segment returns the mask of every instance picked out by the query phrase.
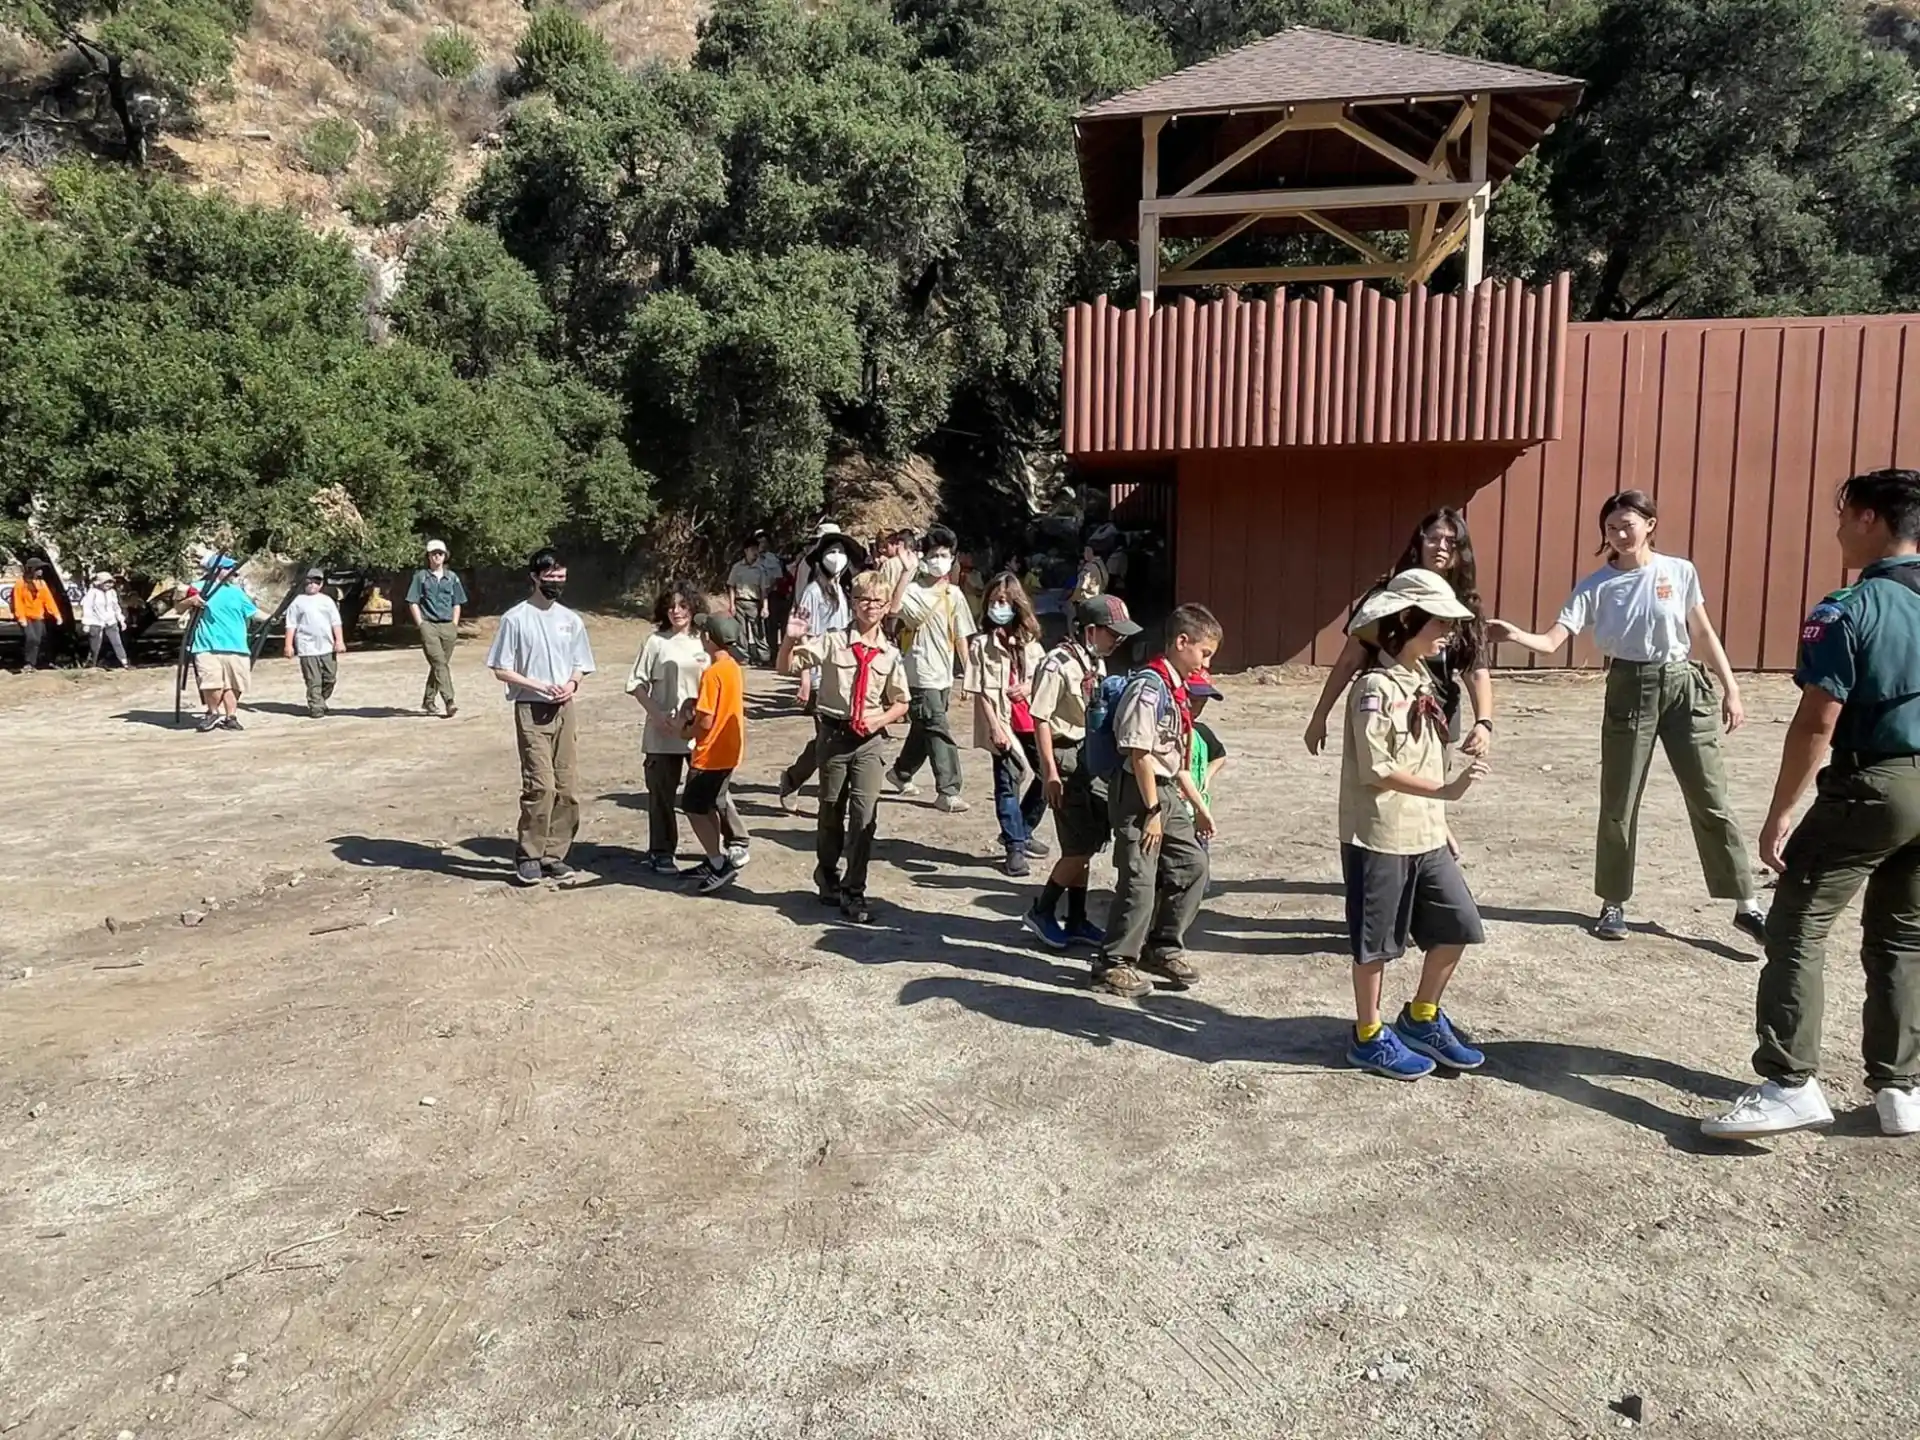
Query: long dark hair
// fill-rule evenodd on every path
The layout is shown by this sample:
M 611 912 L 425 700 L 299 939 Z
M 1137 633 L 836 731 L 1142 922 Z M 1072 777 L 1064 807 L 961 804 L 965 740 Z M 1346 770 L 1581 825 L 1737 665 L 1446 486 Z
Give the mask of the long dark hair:
M 994 628 L 1011 630 L 1024 640 L 1039 640 L 1040 629 L 1030 601 L 1018 576 L 1008 570 L 994 577 L 982 598 L 982 614 L 997 600 L 1005 600 L 1016 612 L 1011 626 Z
M 1415 527 L 1407 547 L 1388 578 L 1423 566 L 1423 537 L 1432 526 L 1444 522 L 1454 531 L 1454 561 L 1448 572 L 1442 572 L 1460 602 L 1473 612 L 1473 619 L 1459 622 L 1455 630 L 1459 671 L 1470 673 L 1479 666 L 1485 645 L 1483 608 L 1477 585 L 1477 562 L 1467 521 L 1463 512 L 1453 507 L 1442 507 L 1429 513 Z
M 690 620 L 697 615 L 704 598 L 696 588 L 684 581 L 673 581 L 663 588 L 656 598 L 653 614 L 654 623 L 658 629 L 664 631 L 670 628 L 669 610 L 676 601 L 684 604 L 689 611 Z

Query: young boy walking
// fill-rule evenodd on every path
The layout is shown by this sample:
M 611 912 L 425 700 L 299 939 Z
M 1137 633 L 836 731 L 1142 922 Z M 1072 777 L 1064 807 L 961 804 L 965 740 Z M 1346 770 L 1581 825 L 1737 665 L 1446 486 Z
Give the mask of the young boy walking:
M 1185 955 L 1185 936 L 1202 903 L 1208 875 L 1207 855 L 1202 843 L 1216 828 L 1189 771 L 1194 722 L 1185 677 L 1209 667 L 1224 635 L 1219 621 L 1204 606 L 1183 605 L 1169 615 L 1160 654 L 1130 679 L 1114 710 L 1111 729 L 1123 763 L 1108 804 L 1115 842 L 1116 888 L 1106 931 L 1106 947 L 1095 964 L 1094 983 L 1116 994 L 1135 998 L 1151 990 L 1150 971 L 1183 990 L 1198 981 L 1199 971 Z
M 1443 1066 L 1456 1071 L 1478 1069 L 1486 1057 L 1458 1038 L 1441 1006 L 1442 996 L 1467 946 L 1484 942 L 1481 918 L 1460 868 L 1446 818 L 1446 802 L 1461 799 L 1488 767 L 1478 759 L 1449 781 L 1445 711 L 1424 661 L 1443 649 L 1456 623 L 1472 619 L 1472 612 L 1435 571 L 1403 571 L 1365 601 L 1353 617 L 1349 632 L 1379 652 L 1381 664 L 1358 677 L 1348 698 L 1339 811 L 1356 1021 L 1349 1063 L 1389 1078 L 1412 1082 Z M 1416 993 L 1391 1027 L 1380 1020 L 1385 966 L 1404 955 L 1410 941 L 1426 954 Z
M 735 881 L 740 867 L 727 849 L 722 811 L 728 806 L 727 785 L 745 755 L 744 672 L 735 655 L 742 639 L 742 627 L 733 616 L 714 613 L 700 618 L 699 627 L 708 661 L 692 711 L 684 722 L 686 735 L 694 741 L 690 772 L 682 794 L 682 806 L 707 859 L 703 867 L 696 867 L 694 887 L 699 894 L 712 894 Z
M 1122 642 L 1139 635 L 1141 628 L 1118 597 L 1103 595 L 1085 599 L 1074 610 L 1078 638 L 1070 637 L 1047 653 L 1034 679 L 1031 703 L 1040 773 L 1060 844 L 1060 854 L 1033 908 L 1023 918 L 1024 927 L 1052 949 L 1063 950 L 1074 944 L 1102 946 L 1107 935 L 1087 917 L 1087 894 L 1091 860 L 1112 841 L 1108 783 L 1085 764 L 1082 750 L 1088 730 L 1088 707 L 1106 674 L 1106 660 Z M 1066 921 L 1058 919 L 1062 898 L 1066 903 Z
M 815 635 L 802 634 L 806 623 L 798 614 L 790 620 L 778 667 L 788 675 L 816 667 L 820 678 L 816 693 L 816 744 L 820 782 L 815 881 L 821 904 L 838 906 L 847 920 L 864 925 L 873 919 L 866 886 L 885 768 L 882 742 L 887 728 L 907 716 L 910 700 L 903 656 L 884 635 L 884 622 L 893 593 L 880 571 L 866 571 L 854 579 L 852 626 Z
M 298 659 L 305 686 L 309 717 L 324 718 L 338 679 L 337 656 L 345 652 L 343 621 L 334 599 L 325 592 L 325 571 L 317 568 L 306 573 L 302 594 L 289 605 L 285 618 L 285 657 Z

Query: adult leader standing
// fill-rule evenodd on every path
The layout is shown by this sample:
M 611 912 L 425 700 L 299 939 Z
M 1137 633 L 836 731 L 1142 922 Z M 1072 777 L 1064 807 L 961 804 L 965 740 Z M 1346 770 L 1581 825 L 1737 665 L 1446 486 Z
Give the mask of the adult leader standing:
M 448 551 L 445 542 L 435 539 L 427 541 L 425 567 L 414 572 L 406 597 L 429 667 L 421 708 L 428 714 L 434 714 L 436 698 L 444 703 L 446 718 L 458 713 L 451 665 L 458 638 L 458 626 L 462 610 L 469 600 L 460 577 L 448 566 Z
M 1608 498 L 1598 516 L 1607 563 L 1579 582 L 1552 629 L 1536 635 L 1499 619 L 1488 622 L 1490 637 L 1551 655 L 1588 627 L 1608 665 L 1601 738 L 1601 789 L 1594 886 L 1602 907 L 1592 933 L 1609 941 L 1627 937 L 1625 908 L 1633 893 L 1640 805 L 1656 741 L 1664 748 L 1683 795 L 1710 896 L 1734 902 L 1733 925 L 1754 940 L 1765 941 L 1765 919 L 1756 902 L 1755 878 L 1732 804 L 1722 753 L 1721 726 L 1730 734 L 1745 722 L 1738 682 L 1707 612 L 1696 568 L 1686 559 L 1654 552 L 1657 509 L 1646 493 L 1631 489 Z M 1691 659 L 1696 643 L 1707 655 L 1706 667 Z

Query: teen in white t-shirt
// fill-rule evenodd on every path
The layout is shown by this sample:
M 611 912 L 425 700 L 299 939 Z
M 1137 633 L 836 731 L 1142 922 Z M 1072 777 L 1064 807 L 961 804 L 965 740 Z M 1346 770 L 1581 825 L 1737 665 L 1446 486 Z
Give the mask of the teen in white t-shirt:
M 1721 725 L 1729 734 L 1745 721 L 1737 680 L 1707 612 L 1696 569 L 1685 559 L 1655 553 L 1651 545 L 1658 511 L 1643 491 L 1626 491 L 1611 497 L 1601 508 L 1600 527 L 1609 556 L 1607 564 L 1579 582 L 1551 630 L 1536 635 L 1501 620 L 1488 623 L 1489 638 L 1551 655 L 1589 627 L 1608 665 L 1601 761 L 1601 807 L 1596 844 L 1595 889 L 1603 905 L 1594 934 L 1613 941 L 1626 936 L 1625 906 L 1633 891 L 1639 805 L 1656 739 L 1665 750 L 1682 790 L 1710 895 L 1735 902 L 1734 925 L 1763 944 L 1765 932 L 1748 851 L 1733 809 L 1721 751 Z M 1705 666 L 1691 660 L 1696 643 L 1706 654 Z

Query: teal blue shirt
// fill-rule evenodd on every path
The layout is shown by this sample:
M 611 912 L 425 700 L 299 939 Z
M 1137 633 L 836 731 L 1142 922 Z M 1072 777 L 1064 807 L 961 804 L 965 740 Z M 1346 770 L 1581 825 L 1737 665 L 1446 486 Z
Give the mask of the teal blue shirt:
M 250 654 L 247 621 L 260 610 L 237 581 L 229 580 L 206 596 L 206 605 L 194 629 L 191 645 L 191 653 Z
M 1920 578 L 1920 556 L 1902 556 L 1879 560 L 1863 570 L 1858 583 L 1830 594 L 1808 616 L 1802 627 L 1796 684 L 1819 687 L 1843 703 L 1833 738 L 1834 752 L 1873 758 L 1920 755 L 1920 592 L 1909 586 Z

